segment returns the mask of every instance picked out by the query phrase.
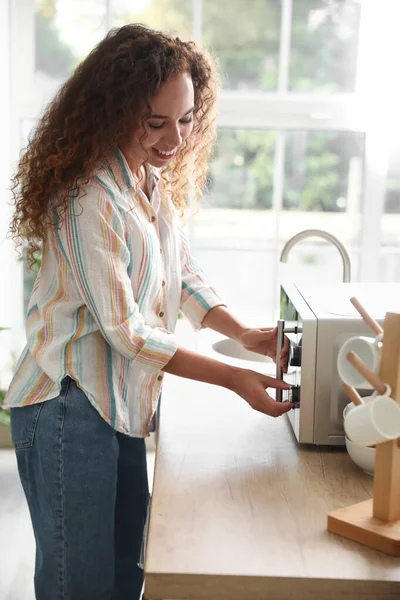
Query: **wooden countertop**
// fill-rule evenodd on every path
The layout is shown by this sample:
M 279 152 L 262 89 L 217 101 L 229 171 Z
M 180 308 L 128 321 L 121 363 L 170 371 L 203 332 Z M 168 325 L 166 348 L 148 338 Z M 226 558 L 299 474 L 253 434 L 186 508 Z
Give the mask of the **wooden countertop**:
M 272 419 L 254 411 L 240 398 L 224 389 L 168 376 L 163 393 L 145 569 L 146 597 L 154 599 L 261 600 L 307 600 L 356 599 L 383 600 L 400 598 L 400 560 L 329 533 L 326 528 L 327 513 L 334 509 L 365 500 L 372 496 L 372 479 L 352 463 L 344 449 L 298 446 L 286 417 Z

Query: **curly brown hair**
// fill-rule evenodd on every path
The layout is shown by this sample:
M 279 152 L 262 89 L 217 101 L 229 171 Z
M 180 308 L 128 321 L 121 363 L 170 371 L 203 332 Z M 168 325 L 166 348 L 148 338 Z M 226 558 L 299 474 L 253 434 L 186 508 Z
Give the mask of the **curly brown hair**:
M 210 155 L 215 136 L 215 112 L 217 80 L 213 59 L 193 42 L 186 42 L 140 25 L 134 24 L 111 30 L 78 67 L 49 104 L 33 133 L 21 158 L 12 185 L 15 213 L 11 223 L 11 233 L 18 245 L 25 244 L 29 264 L 41 248 L 48 227 L 55 214 L 60 224 L 71 197 L 79 196 L 96 170 L 96 166 L 126 139 L 127 134 L 144 125 L 151 112 L 150 99 L 169 76 L 188 72 L 192 78 L 195 97 L 193 130 L 176 155 L 172 164 L 162 171 L 163 187 L 173 193 L 172 199 L 176 207 L 183 212 L 191 184 L 196 201 L 201 199 L 206 179 Z M 148 114 L 143 115 L 143 108 L 147 104 Z

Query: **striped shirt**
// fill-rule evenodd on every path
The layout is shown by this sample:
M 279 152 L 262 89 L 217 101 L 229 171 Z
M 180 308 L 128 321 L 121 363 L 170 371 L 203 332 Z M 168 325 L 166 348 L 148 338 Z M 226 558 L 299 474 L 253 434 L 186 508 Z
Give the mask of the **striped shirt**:
M 85 194 L 70 202 L 61 225 L 54 222 L 43 245 L 41 270 L 34 286 L 28 309 L 26 326 L 27 343 L 19 360 L 3 407 L 17 407 L 42 402 L 59 396 L 62 379 L 67 375 L 74 379 L 104 419 L 116 430 L 135 437 L 146 437 L 151 430 L 163 380 L 163 369 L 178 348 L 174 333 L 180 307 L 195 328 L 199 328 L 209 309 L 223 304 L 191 256 L 187 241 L 171 202 L 160 193 L 158 172 L 153 168 L 146 166 L 147 182 L 150 198 L 137 188 L 131 171 L 122 153 L 117 149 L 85 186 Z

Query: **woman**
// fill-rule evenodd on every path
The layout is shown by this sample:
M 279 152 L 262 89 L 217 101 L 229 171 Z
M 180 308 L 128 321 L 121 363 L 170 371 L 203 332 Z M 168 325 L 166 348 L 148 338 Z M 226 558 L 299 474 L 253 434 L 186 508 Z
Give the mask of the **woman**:
M 238 341 L 246 348 L 274 357 L 277 331 L 246 328 L 230 314 L 193 260 L 175 214 L 184 208 L 189 187 L 199 197 L 214 135 L 216 81 L 211 60 L 194 45 L 133 24 L 111 32 L 80 65 L 49 106 L 22 156 L 14 182 L 16 210 L 11 229 L 17 239 L 28 244 L 28 257 L 41 250 L 42 262 L 27 313 L 27 345 L 21 356 L 5 404 L 11 408 L 12 430 L 21 481 L 27 498 L 36 539 L 35 587 L 37 600 L 132 600 L 140 597 L 143 573 L 137 566 L 148 499 L 148 489 L 144 438 L 152 431 L 164 372 L 230 388 L 257 410 L 276 417 L 291 409 L 292 403 L 278 404 L 264 391 L 268 386 L 288 389 L 288 385 L 252 371 L 235 368 L 178 347 L 173 334 L 180 307 L 195 327 L 210 327 Z M 280 359 L 287 361 L 287 348 Z

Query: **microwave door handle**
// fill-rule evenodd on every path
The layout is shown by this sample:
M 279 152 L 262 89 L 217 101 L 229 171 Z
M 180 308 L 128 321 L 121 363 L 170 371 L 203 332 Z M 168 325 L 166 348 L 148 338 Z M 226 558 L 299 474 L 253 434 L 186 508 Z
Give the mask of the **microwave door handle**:
M 276 379 L 282 380 L 283 376 L 282 369 L 280 363 L 280 354 L 283 347 L 284 341 L 284 333 L 285 321 L 280 318 L 277 322 L 277 334 L 276 357 Z M 282 389 L 275 389 L 275 398 L 277 402 L 282 402 Z

